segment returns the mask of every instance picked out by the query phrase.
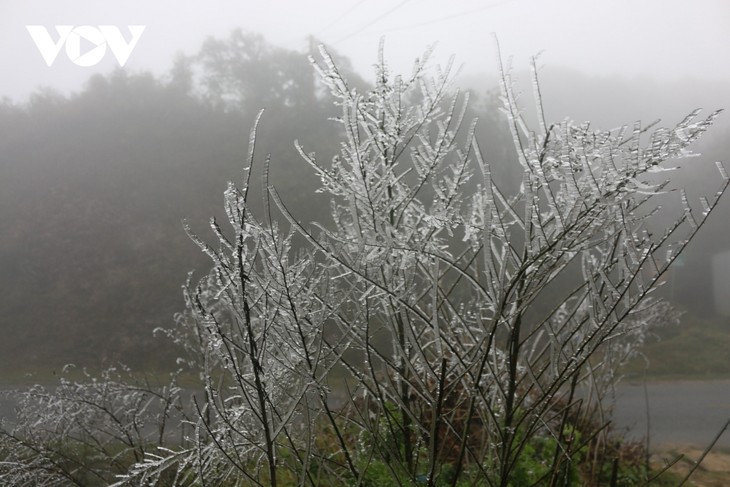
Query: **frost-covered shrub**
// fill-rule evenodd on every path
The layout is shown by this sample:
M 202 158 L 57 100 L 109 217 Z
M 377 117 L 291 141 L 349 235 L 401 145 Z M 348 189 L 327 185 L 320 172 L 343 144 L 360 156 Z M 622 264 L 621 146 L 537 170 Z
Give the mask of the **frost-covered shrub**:
M 216 249 L 190 233 L 214 263 L 210 274 L 185 292 L 189 309 L 180 317 L 181 332 L 193 338 L 192 351 L 209 399 L 201 408 L 195 446 L 184 452 L 167 452 L 136 467 L 135 476 L 144 478 L 173 460 L 205 477 L 269 485 L 286 476 L 306 483 L 365 483 L 375 470 L 399 483 L 420 482 L 435 485 L 475 479 L 505 486 L 539 438 L 546 438 L 554 453 L 544 462 L 545 481 L 555 482 L 589 445 L 601 447 L 597 436 L 564 433 L 609 421 L 601 400 L 617 380 L 616 368 L 635 353 L 649 328 L 677 319 L 669 305 L 653 294 L 663 274 L 703 223 L 729 182 L 721 165 L 722 185 L 697 213 L 682 192 L 683 210 L 663 234 L 654 237 L 644 226 L 660 210 L 652 201 L 668 184 L 656 177 L 710 126 L 718 111 L 701 120 L 695 111 L 673 128 L 649 131 L 639 124 L 605 131 L 567 121 L 550 125 L 544 120 L 537 76 L 534 80 L 538 127 L 530 129 L 516 101 L 509 72 L 502 72 L 502 103 L 523 177 L 519 191 L 511 195 L 490 177 L 489 148 L 480 147 L 475 135 L 476 121 L 466 120 L 468 96 L 450 90 L 450 67 L 432 79 L 425 71 L 427 52 L 409 77 L 393 76 L 381 56 L 374 88 L 364 93 L 351 88 L 325 50 L 315 68 L 341 110 L 332 135 L 341 138 L 340 153 L 326 163 L 297 144 L 301 156 L 322 179 L 321 192 L 331 199 L 331 214 L 317 223 L 302 223 L 266 179 L 265 213 L 253 216 L 247 200 L 254 161 L 255 128 L 251 135 L 249 161 L 242 186 L 230 185 L 224 196 L 231 236 L 211 221 L 218 243 Z
M 105 486 L 115 481 L 118 476 L 126 473 L 130 465 L 144 460 L 147 453 L 155 452 L 169 443 L 179 445 L 186 434 L 180 427 L 187 420 L 180 389 L 174 379 L 170 383 L 157 386 L 138 380 L 125 368 L 108 368 L 97 377 L 84 371 L 80 379 L 71 379 L 66 370 L 54 387 L 37 385 L 23 391 L 7 393 L 15 399 L 17 413 L 15 419 L 4 421 L 0 430 L 0 484 L 11 486 L 29 485 L 40 486 Z
M 212 260 L 212 270 L 196 284 L 190 279 L 185 287 L 186 308 L 169 334 L 188 351 L 181 363 L 197 372 L 203 392 L 194 403 L 193 431 L 180 442 L 150 451 L 119 478 L 119 484 L 186 485 L 372 485 L 423 483 L 427 485 L 510 485 L 515 476 L 553 485 L 576 475 L 575 462 L 601 448 L 601 431 L 609 419 L 601 401 L 617 380 L 616 369 L 636 352 L 649 328 L 677 319 L 670 306 L 655 294 L 663 275 L 701 226 L 729 184 L 724 168 L 718 163 L 722 181 L 716 194 L 694 210 L 683 192 L 679 214 L 663 233 L 650 234 L 645 225 L 663 210 L 653 202 L 668 186 L 660 177 L 712 123 L 718 112 L 701 119 L 695 111 L 673 128 L 629 127 L 603 131 L 584 124 L 545 122 L 536 74 L 534 80 L 538 124 L 532 129 L 518 106 L 509 72 L 501 72 L 502 107 L 517 155 L 514 164 L 523 177 L 518 191 L 510 192 L 491 177 L 489 147 L 481 147 L 475 135 L 476 120 L 467 120 L 468 96 L 451 90 L 451 66 L 431 77 L 426 71 L 427 52 L 408 77 L 391 75 L 381 51 L 374 88 L 362 92 L 350 87 L 324 49 L 315 67 L 341 112 L 331 133 L 341 141 L 339 154 L 326 162 L 297 144 L 301 157 L 319 176 L 332 211 L 318 222 L 302 223 L 268 179 L 268 158 L 264 164 L 264 211 L 254 215 L 249 200 L 254 164 L 257 120 L 250 137 L 249 156 L 241 184 L 229 184 L 224 201 L 229 228 L 210 220 L 216 243 L 212 246 L 186 226 L 189 235 Z

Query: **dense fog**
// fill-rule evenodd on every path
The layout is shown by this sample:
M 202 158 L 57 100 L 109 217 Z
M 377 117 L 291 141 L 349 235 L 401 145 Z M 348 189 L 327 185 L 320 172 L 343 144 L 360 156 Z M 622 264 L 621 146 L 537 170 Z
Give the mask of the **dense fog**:
M 71 3 L 63 16 L 57 10 L 45 17 L 8 5 L 0 27 L 5 38 L 23 35 L 22 60 L 3 46 L 3 56 L 15 63 L 0 90 L 0 183 L 0 304 L 3 338 L 0 342 L 0 368 L 7 377 L 29 371 L 47 373 L 70 362 L 93 367 L 120 361 L 146 367 L 162 367 L 174 360 L 175 350 L 153 334 L 154 328 L 174 326 L 174 314 L 183 308 L 180 287 L 189 271 L 207 272 L 208 260 L 186 236 L 180 221 L 185 218 L 196 231 L 205 235 L 209 216 L 222 214 L 222 194 L 227 180 L 240 178 L 247 147 L 247 134 L 258 110 L 265 107 L 258 150 L 259 158 L 271 153 L 271 182 L 301 221 L 312 221 L 328 204 L 317 195 L 318 180 L 296 151 L 294 140 L 326 161 L 338 151 L 335 126 L 327 119 L 338 112 L 324 93 L 306 56 L 316 53 L 320 38 L 302 36 L 300 42 L 274 41 L 283 35 L 268 24 L 231 26 L 224 31 L 178 31 L 179 49 L 159 53 L 161 22 L 150 22 L 123 69 L 108 54 L 100 69 L 73 65 L 62 48 L 54 66 L 47 67 L 23 26 L 43 23 L 54 40 L 53 25 L 116 23 L 129 41 L 126 25 L 146 23 L 156 13 L 138 10 L 72 11 Z M 662 118 L 661 126 L 672 126 L 697 107 L 709 111 L 727 106 L 730 96 L 726 72 L 716 79 L 682 66 L 690 57 L 714 58 L 718 68 L 727 48 L 704 39 L 690 56 L 679 59 L 674 74 L 665 77 L 664 52 L 616 51 L 615 62 L 626 56 L 628 71 L 570 64 L 569 54 L 553 49 L 539 59 L 543 99 L 549 119 L 559 122 L 566 117 L 605 129 Z M 453 20 L 443 8 L 378 4 L 358 23 L 358 16 L 367 13 L 363 5 L 333 6 L 298 24 L 297 35 L 310 24 L 335 45 L 329 47 L 354 86 L 368 87 L 374 77 L 367 67 L 377 59 L 377 43 L 358 35 L 364 24 L 366 33 L 382 28 L 386 40 L 385 57 L 394 52 L 394 70 L 407 73 L 404 51 L 413 59 L 427 46 L 416 43 L 431 18 L 430 41 L 444 40 L 437 54 L 443 60 L 460 23 L 475 15 L 516 17 L 524 11 L 526 46 L 517 44 L 512 33 L 499 33 L 505 57 L 540 45 L 540 28 L 530 33 L 532 3 L 514 1 L 483 10 L 467 1 Z M 686 312 L 682 322 L 688 326 L 699 321 L 726 332 L 730 286 L 730 241 L 727 236 L 730 202 L 726 197 L 669 277 L 662 291 Z M 480 143 L 503 181 L 517 181 L 509 134 L 498 109 L 493 40 L 488 36 L 489 45 L 453 54 L 472 63 L 475 50 L 490 53 L 458 78 L 457 84 L 473 93 L 470 116 L 478 116 Z M 714 161 L 729 160 L 730 125 L 725 114 L 695 147 L 700 156 L 681 160 L 672 186 L 686 186 L 693 205 L 701 195 L 714 193 L 718 179 Z M 532 105 L 527 59 L 516 59 L 514 76 L 525 89 L 524 106 Z M 727 21 L 727 8 L 723 4 L 698 2 L 697 15 L 707 16 L 709 11 Z M 217 10 L 200 3 L 192 11 L 201 14 L 201 25 L 209 25 Z M 251 3 L 227 5 L 220 12 L 241 19 Z M 416 24 L 418 35 L 411 39 L 397 28 Z M 676 23 L 677 6 L 656 14 L 657 23 L 670 14 Z M 575 39 L 589 53 L 592 39 Z M 646 59 L 645 72 L 636 67 L 635 57 Z M 325 26 L 319 16 L 346 24 Z M 462 45 L 473 31 L 470 26 L 459 39 Z M 152 52 L 155 65 L 140 61 Z M 548 35 L 545 44 L 561 46 Z M 176 21 L 170 20 L 164 27 L 168 32 Z

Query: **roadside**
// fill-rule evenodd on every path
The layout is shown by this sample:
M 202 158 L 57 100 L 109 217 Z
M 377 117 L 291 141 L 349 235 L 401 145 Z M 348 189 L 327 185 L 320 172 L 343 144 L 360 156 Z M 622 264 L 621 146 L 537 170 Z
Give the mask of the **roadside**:
M 655 485 L 663 487 L 677 486 L 700 458 L 703 452 L 713 441 L 730 417 L 730 379 L 717 380 L 651 380 L 646 383 L 621 383 L 617 389 L 614 417 L 615 431 L 627 439 L 646 443 L 647 434 L 649 438 L 648 447 L 652 453 L 650 461 L 654 471 L 660 471 L 669 464 L 676 461 Z M 726 430 L 692 475 L 686 486 L 705 487 L 727 487 L 730 482 L 730 432 Z
M 660 470 L 678 458 L 679 454 L 684 456 L 671 467 L 667 471 L 660 479 L 665 482 L 659 485 L 677 485 L 690 471 L 694 466 L 696 461 L 701 457 L 703 450 L 689 447 L 678 446 L 659 451 L 651 455 L 651 464 L 654 470 Z M 686 485 L 690 487 L 727 487 L 730 477 L 730 451 L 712 451 L 706 455 L 699 467 L 694 471 Z

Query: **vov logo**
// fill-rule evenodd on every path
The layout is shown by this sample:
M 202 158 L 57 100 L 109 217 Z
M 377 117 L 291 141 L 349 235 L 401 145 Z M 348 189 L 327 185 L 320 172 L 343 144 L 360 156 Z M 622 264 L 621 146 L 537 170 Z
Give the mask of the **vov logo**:
M 75 26 L 69 25 L 56 25 L 55 29 L 58 37 L 55 41 L 45 27 L 40 25 L 27 25 L 26 27 L 47 65 L 52 66 L 63 46 L 70 61 L 79 66 L 86 67 L 94 66 L 104 58 L 108 46 L 122 68 L 125 64 L 131 53 L 136 46 L 146 26 L 142 25 L 132 25 L 126 26 L 131 34 L 131 39 L 128 43 L 117 26 L 109 25 L 101 25 L 97 27 L 88 25 Z M 82 53 L 82 43 L 85 48 Z

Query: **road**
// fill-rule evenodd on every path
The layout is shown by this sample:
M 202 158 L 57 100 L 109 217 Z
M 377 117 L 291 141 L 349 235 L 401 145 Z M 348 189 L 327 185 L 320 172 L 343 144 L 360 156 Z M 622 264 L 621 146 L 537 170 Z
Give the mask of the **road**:
M 681 381 L 651 382 L 647 384 L 648 400 L 650 415 L 650 445 L 651 449 L 681 445 L 690 445 L 704 449 L 713 439 L 730 417 L 730 380 L 718 381 Z M 623 384 L 618 387 L 614 422 L 619 431 L 625 431 L 628 438 L 641 439 L 646 437 L 647 430 L 645 393 L 644 386 L 640 384 Z M 725 432 L 714 448 L 730 449 L 730 430 Z

